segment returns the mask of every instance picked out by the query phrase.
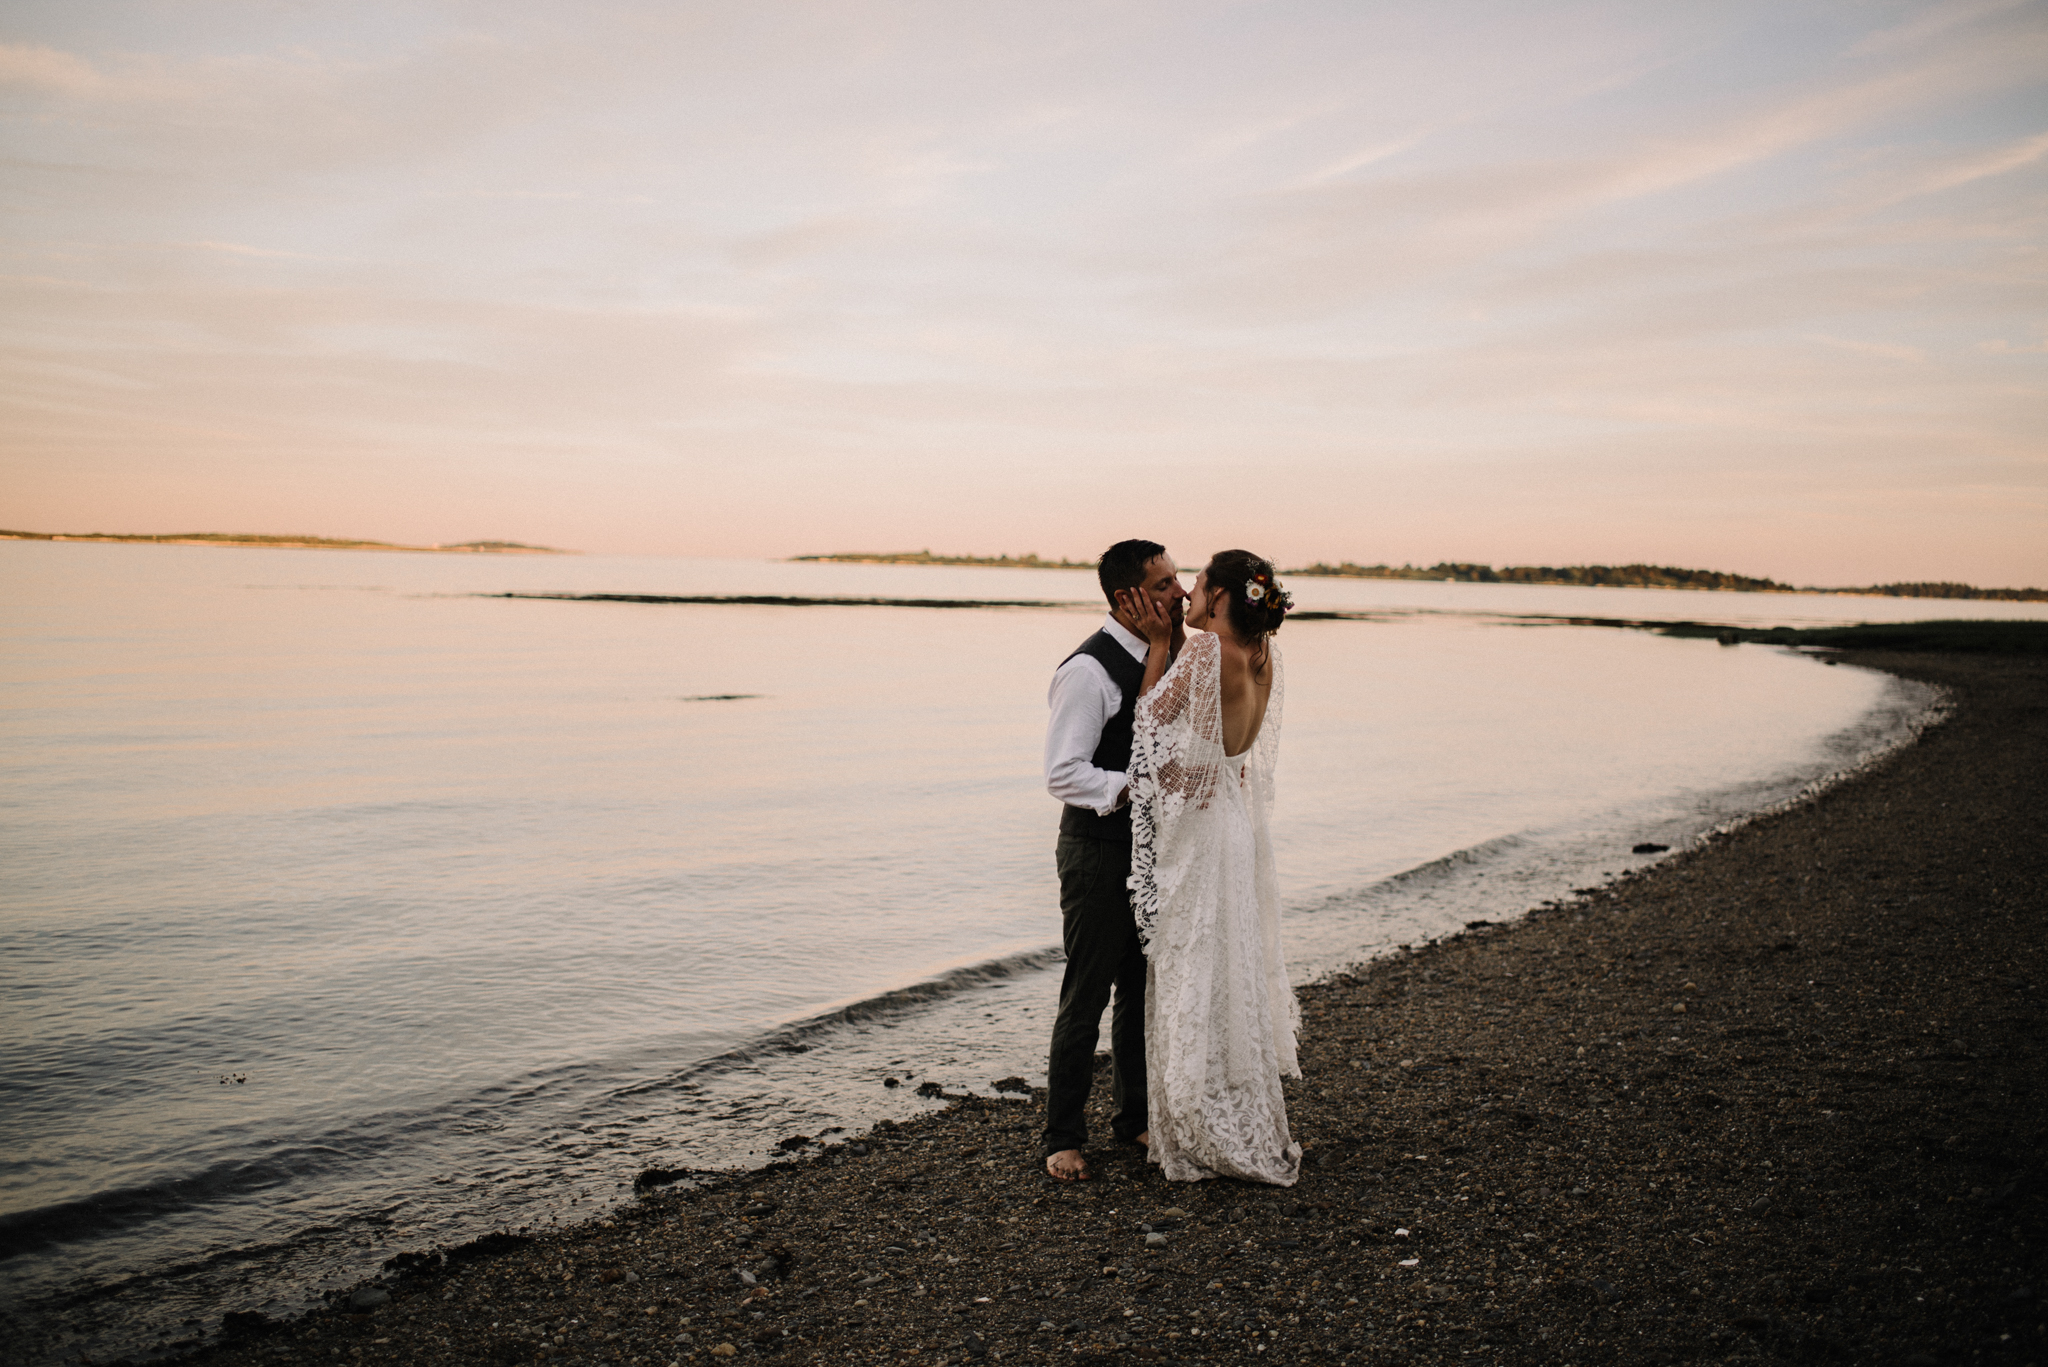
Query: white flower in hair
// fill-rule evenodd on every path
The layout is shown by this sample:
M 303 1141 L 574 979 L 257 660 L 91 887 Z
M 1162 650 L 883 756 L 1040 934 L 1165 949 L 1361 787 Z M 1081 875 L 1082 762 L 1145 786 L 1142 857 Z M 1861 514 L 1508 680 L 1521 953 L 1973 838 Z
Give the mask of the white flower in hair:
M 1261 602 L 1265 596 L 1265 588 L 1257 582 L 1249 582 L 1245 589 L 1245 596 L 1249 602 Z

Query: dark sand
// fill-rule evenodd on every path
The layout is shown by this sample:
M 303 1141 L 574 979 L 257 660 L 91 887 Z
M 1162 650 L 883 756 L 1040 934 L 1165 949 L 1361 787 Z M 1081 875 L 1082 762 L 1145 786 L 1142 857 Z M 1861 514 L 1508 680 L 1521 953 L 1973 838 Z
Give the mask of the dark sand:
M 1578 901 L 1399 956 L 1303 993 L 1305 1081 L 1290 1086 L 1292 1120 L 1310 1158 L 1296 1189 L 1167 1184 L 1132 1151 L 1097 1151 L 1097 1182 L 1060 1187 L 1038 1175 L 1037 1100 L 975 1101 L 871 1137 L 866 1155 L 842 1145 L 702 1190 L 654 1195 L 596 1224 L 387 1276 L 388 1304 L 247 1328 L 204 1362 L 472 1363 L 757 1360 L 780 1362 L 1146 1361 L 2031 1363 L 2044 1361 L 2043 1160 L 2048 1124 L 2042 1077 L 2043 890 L 2048 867 L 2048 660 L 1889 655 L 1857 658 L 1954 689 L 1957 715 L 1866 776 Z

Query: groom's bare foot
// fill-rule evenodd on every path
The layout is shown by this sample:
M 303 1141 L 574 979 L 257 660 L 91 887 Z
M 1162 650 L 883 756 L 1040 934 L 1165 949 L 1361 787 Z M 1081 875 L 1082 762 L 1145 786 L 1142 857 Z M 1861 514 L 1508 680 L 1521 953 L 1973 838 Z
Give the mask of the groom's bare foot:
M 1048 1155 L 1044 1165 L 1048 1175 L 1059 1181 L 1070 1182 L 1090 1180 L 1092 1175 L 1080 1150 L 1071 1148 Z

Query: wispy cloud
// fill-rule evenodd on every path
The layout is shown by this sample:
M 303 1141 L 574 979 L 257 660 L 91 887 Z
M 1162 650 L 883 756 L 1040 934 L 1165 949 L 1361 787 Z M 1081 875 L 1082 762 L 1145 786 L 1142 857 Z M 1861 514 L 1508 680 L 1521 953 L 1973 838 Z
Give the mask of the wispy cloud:
M 1871 33 L 1858 40 L 1849 50 L 1856 55 L 1879 54 L 1916 47 L 1983 20 L 2021 11 L 2037 0 L 1944 0 L 1944 2 L 1926 7 L 1903 22 Z
M 0 42 L 0 88 L 21 94 L 51 97 L 69 102 L 127 102 L 181 98 L 193 93 L 190 83 L 178 77 L 173 64 L 154 57 L 132 57 L 98 63 L 76 53 L 42 45 Z
M 1302 187 L 1316 186 L 1397 156 L 1412 149 L 1422 141 L 1424 134 L 1415 135 L 1382 142 L 1349 154 L 1309 174 L 1301 183 Z
M 2048 131 L 2001 147 L 1949 159 L 1946 164 L 1924 175 L 1916 182 L 1883 199 L 1880 203 L 1900 203 L 1906 200 L 1939 193 L 1983 180 L 2004 175 L 2039 162 L 2048 152 Z
M 194 241 L 171 244 L 176 247 L 194 249 L 236 256 L 272 259 L 304 261 L 339 261 L 345 258 L 318 255 L 271 248 L 263 248 L 239 243 L 212 241 Z
M 1923 364 L 1927 359 L 1927 352 L 1922 347 L 1828 336 L 1815 334 L 1805 339 L 1818 345 L 1885 359 Z

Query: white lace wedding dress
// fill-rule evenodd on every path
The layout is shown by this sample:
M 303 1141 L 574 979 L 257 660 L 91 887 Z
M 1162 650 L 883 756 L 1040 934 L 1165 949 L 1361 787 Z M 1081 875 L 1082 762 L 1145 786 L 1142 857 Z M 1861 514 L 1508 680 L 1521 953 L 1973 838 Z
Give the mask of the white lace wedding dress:
M 1296 1055 L 1298 1012 L 1280 950 L 1278 884 L 1268 829 L 1282 708 L 1280 657 L 1273 655 L 1274 683 L 1260 734 L 1246 755 L 1225 756 L 1222 741 L 1219 637 L 1192 632 L 1180 656 L 1159 684 L 1137 703 L 1130 773 L 1134 832 L 1131 883 L 1136 920 L 1148 959 L 1145 1031 L 1149 1084 L 1150 1157 L 1172 1181 L 1219 1176 L 1291 1186 L 1297 1179 L 1301 1154 L 1288 1129 L 1280 1078 L 1300 1075 Z

